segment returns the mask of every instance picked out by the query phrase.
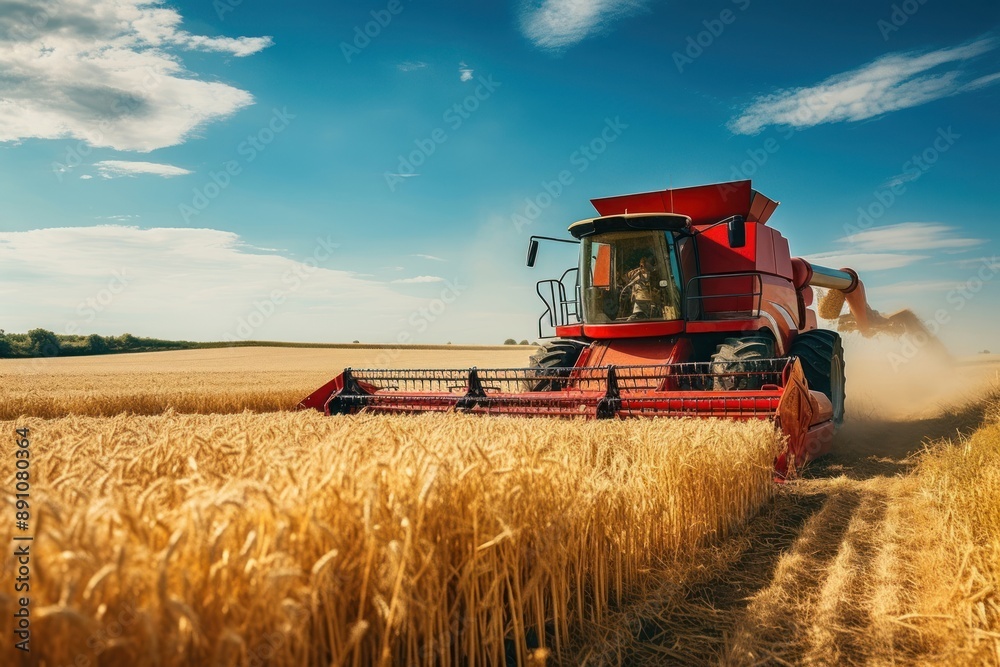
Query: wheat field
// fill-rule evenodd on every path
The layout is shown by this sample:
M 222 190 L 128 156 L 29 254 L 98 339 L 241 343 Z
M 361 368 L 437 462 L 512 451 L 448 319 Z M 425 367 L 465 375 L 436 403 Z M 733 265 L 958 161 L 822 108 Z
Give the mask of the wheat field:
M 16 428 L 30 428 L 32 489 L 31 656 L 0 641 L 0 665 L 300 665 L 689 664 L 1000 665 L 1000 391 L 981 385 L 995 367 L 970 364 L 945 377 L 941 368 L 915 364 L 903 374 L 879 368 L 880 350 L 853 350 L 851 419 L 838 436 L 833 453 L 792 484 L 773 485 L 770 466 L 782 440 L 769 423 L 672 420 L 597 422 L 435 415 L 416 417 L 332 417 L 286 410 L 345 366 L 522 366 L 529 351 L 393 351 L 244 349 L 17 362 L 0 364 L 0 435 L 13 441 Z M 11 586 L 0 590 L 0 636 L 12 637 L 18 601 Z M 13 582 L 18 565 L 10 548 L 0 560 L 0 577 Z M 0 458 L 0 477 L 14 480 L 14 455 Z M 13 486 L 3 485 L 6 513 L 15 514 Z M 13 521 L 0 522 L 0 539 L 12 545 Z
M 653 570 L 681 563 L 699 547 L 729 534 L 773 494 L 771 464 L 781 440 L 769 424 L 683 421 L 584 422 L 436 415 L 413 418 L 370 416 L 328 418 L 312 412 L 216 416 L 172 414 L 17 421 L 31 431 L 34 517 L 33 656 L 49 664 L 153 665 L 500 664 L 510 656 L 525 665 L 532 658 L 567 656 L 585 624 L 597 624 L 625 598 L 641 596 Z M 7 590 L 0 594 L 0 635 L 11 637 L 14 600 Z M 4 641 L 0 661 L 12 665 L 17 653 Z M 9 554 L 3 561 L 3 578 L 12 578 L 14 564 Z M 0 539 L 10 544 L 11 526 L 3 523 Z M 1 475 L 13 476 L 13 463 L 5 459 Z M 13 432 L 14 422 L 2 422 L 0 430 Z
M 356 368 L 464 368 L 473 366 L 524 367 L 534 348 L 516 347 L 484 350 L 252 348 L 231 348 L 65 358 L 2 360 L 0 367 L 0 419 L 14 419 L 22 415 L 53 418 L 69 415 L 112 416 L 125 411 L 135 414 L 156 415 L 168 409 L 195 414 L 230 414 L 244 411 L 269 412 L 294 409 L 298 401 L 349 366 Z

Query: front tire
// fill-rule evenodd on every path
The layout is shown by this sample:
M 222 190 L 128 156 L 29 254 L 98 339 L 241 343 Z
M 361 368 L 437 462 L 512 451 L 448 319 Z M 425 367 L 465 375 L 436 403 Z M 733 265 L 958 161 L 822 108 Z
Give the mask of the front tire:
M 790 347 L 789 356 L 799 358 L 807 381 L 811 390 L 820 391 L 829 398 L 833 406 L 833 422 L 839 426 L 844 422 L 846 391 L 846 383 L 844 353 L 841 338 L 836 332 L 825 330 L 814 330 L 798 334 Z
M 749 336 L 741 338 L 727 338 L 722 344 L 718 345 L 716 351 L 712 356 L 711 370 L 714 377 L 714 389 L 730 391 L 737 390 L 758 390 L 765 384 L 770 383 L 764 375 L 765 367 L 763 361 L 774 357 L 774 341 L 766 336 Z
M 552 369 L 568 369 L 574 367 L 582 352 L 588 345 L 579 341 L 563 339 L 558 339 L 544 342 L 541 350 L 530 358 L 530 368 L 539 371 L 539 374 L 553 375 Z M 565 387 L 565 383 L 551 377 L 535 382 L 528 381 L 527 390 L 536 392 L 547 391 L 559 391 Z M 564 372 L 555 371 L 556 375 L 563 376 L 568 375 L 568 370 Z

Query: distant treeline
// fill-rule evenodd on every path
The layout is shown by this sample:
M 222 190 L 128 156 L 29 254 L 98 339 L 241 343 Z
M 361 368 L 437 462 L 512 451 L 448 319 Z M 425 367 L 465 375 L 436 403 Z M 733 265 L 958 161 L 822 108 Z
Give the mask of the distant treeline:
M 246 341 L 212 342 L 172 341 L 139 337 L 126 333 L 119 336 L 83 335 L 63 335 L 39 328 L 24 334 L 12 334 L 0 330 L 0 358 L 27 358 L 96 355 L 194 349 L 213 349 L 235 347 L 276 347 L 342 349 L 358 348 L 373 349 L 395 349 L 403 347 L 413 349 L 491 350 L 500 347 L 489 345 L 438 345 L 428 344 L 406 345 L 354 343 L 296 343 L 273 341 Z M 528 341 L 522 341 L 521 345 L 526 345 Z
M 201 347 L 200 343 L 181 341 L 169 341 L 150 338 L 140 338 L 127 333 L 119 336 L 83 335 L 60 335 L 44 329 L 34 329 L 25 334 L 7 333 L 0 329 L 0 358 L 26 358 L 95 355 L 117 353 L 191 349 Z

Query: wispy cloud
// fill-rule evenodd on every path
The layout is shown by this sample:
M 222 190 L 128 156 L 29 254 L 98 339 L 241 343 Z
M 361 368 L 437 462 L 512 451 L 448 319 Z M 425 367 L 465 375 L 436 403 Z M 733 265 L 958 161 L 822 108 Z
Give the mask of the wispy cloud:
M 102 177 L 109 178 L 142 175 L 153 175 L 168 178 L 192 174 L 190 170 L 166 164 L 137 161 L 127 161 L 110 160 L 94 163 Z
M 650 3 L 646 0 L 527 0 L 523 6 L 520 19 L 522 33 L 539 48 L 554 51 L 561 51 L 578 43 L 588 37 L 605 31 L 615 22 L 644 9 Z
M 836 251 L 803 256 L 807 261 L 814 264 L 836 268 L 848 267 L 863 273 L 868 272 L 902 268 L 919 261 L 928 259 L 928 256 L 913 255 L 890 253 L 874 253 Z
M 889 189 L 894 188 L 909 182 L 919 179 L 923 172 L 915 169 L 914 171 L 904 172 L 893 177 L 884 182 L 881 187 Z
M 180 30 L 182 16 L 175 10 L 152 0 L 49 0 L 42 11 L 29 2 L 0 2 L 0 71 L 7 75 L 0 78 L 0 142 L 36 138 L 46 139 L 73 138 L 95 146 L 144 152 L 181 143 L 204 124 L 230 115 L 254 101 L 250 93 L 217 81 L 203 81 L 183 66 L 178 51 L 194 50 L 214 52 L 240 57 L 251 55 L 273 44 L 270 37 L 209 37 Z
M 919 280 L 921 281 L 908 281 L 872 287 L 869 291 L 875 297 L 884 298 L 900 296 L 916 295 L 920 296 L 936 292 L 945 292 L 955 288 L 960 283 L 953 281 Z
M 835 268 L 850 267 L 861 272 L 899 269 L 932 258 L 934 253 L 945 253 L 962 252 L 981 244 L 983 240 L 964 236 L 958 228 L 940 223 L 908 222 L 865 230 L 837 241 L 838 249 L 803 257 L 808 261 Z
M 445 279 L 441 277 L 425 275 L 426 276 L 419 276 L 408 278 L 398 279 L 391 281 L 394 284 L 413 284 L 436 283 L 445 282 Z
M 465 62 L 461 62 L 459 68 L 460 80 L 463 82 L 471 81 L 474 76 L 474 70 L 467 66 Z
M 950 263 L 963 269 L 973 269 L 986 268 L 987 270 L 1000 271 L 1000 262 L 996 255 L 989 257 L 980 257 L 963 259 Z
M 969 248 L 982 244 L 984 240 L 963 236 L 958 228 L 940 223 L 916 222 L 909 222 L 868 229 L 840 241 L 852 245 L 862 251 L 886 251 L 893 252 L 931 250 L 956 250 Z
M 860 121 L 891 112 L 921 105 L 945 97 L 978 89 L 1000 81 L 1000 74 L 983 75 L 969 84 L 964 62 L 995 49 L 998 45 L 996 38 L 988 37 L 967 44 L 924 53 L 908 52 L 889 54 L 856 69 L 830 77 L 816 85 L 791 89 L 757 97 L 742 112 L 728 123 L 730 130 L 738 134 L 755 134 L 770 126 L 809 127 L 826 123 Z M 942 66 L 962 62 L 957 68 L 941 71 Z
M 443 262 L 447 261 L 444 259 L 436 256 L 425 254 L 412 254 L 409 256 L 432 261 Z
M 398 69 L 403 72 L 410 72 L 428 68 L 428 63 L 421 61 L 405 61 L 397 65 Z

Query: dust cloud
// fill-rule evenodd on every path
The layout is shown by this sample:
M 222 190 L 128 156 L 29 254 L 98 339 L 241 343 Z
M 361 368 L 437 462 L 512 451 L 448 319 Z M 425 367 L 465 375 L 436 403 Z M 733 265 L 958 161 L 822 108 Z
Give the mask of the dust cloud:
M 882 335 L 866 338 L 856 333 L 842 334 L 845 352 L 847 401 L 846 410 L 849 419 L 905 420 L 931 417 L 981 399 L 989 386 L 996 386 L 1000 377 L 1000 365 L 982 360 L 956 359 L 936 351 L 932 345 L 917 346 L 909 336 L 897 337 Z

